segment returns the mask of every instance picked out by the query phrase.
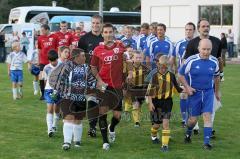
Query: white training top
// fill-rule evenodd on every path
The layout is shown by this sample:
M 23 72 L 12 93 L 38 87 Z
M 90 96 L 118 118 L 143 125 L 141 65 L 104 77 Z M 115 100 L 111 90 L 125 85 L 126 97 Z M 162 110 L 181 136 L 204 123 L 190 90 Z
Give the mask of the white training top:
M 23 70 L 23 64 L 27 62 L 28 60 L 27 61 L 27 57 L 23 52 L 19 51 L 21 52 L 12 52 L 7 56 L 6 63 L 10 64 L 10 70 Z
M 38 49 L 36 49 L 32 51 L 28 51 L 27 56 L 29 61 L 33 64 L 38 64 L 39 60 L 38 57 L 39 59 L 38 53 Z
M 49 78 L 51 73 L 55 68 L 59 66 L 60 63 L 58 62 L 59 63 L 55 66 L 54 66 L 50 63 L 45 66 L 43 70 L 43 79 L 47 81 L 46 82 L 45 89 L 54 89 L 50 86 L 49 82 Z

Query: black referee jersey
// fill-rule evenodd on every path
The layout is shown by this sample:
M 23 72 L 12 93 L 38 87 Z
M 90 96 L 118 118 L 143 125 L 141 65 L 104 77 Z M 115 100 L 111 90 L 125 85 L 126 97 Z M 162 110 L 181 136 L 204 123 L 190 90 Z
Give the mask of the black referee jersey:
M 195 54 L 199 53 L 198 48 L 200 40 L 201 40 L 199 36 L 195 38 L 191 40 L 190 40 L 187 46 L 185 56 L 184 54 L 184 59 L 186 59 L 191 56 Z M 217 38 L 213 36 L 209 36 L 209 39 L 212 43 L 212 48 L 211 55 L 217 58 L 221 57 L 222 46 L 221 43 L 220 39 Z

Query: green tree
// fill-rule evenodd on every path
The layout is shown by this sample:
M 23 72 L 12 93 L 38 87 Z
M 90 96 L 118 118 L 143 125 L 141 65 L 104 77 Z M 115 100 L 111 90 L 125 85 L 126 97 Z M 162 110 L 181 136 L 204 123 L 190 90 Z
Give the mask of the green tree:
M 0 23 L 8 23 L 8 18 L 11 8 L 22 6 L 51 6 L 51 1 L 49 0 L 39 0 L 35 1 L 29 0 L 0 0 Z M 57 4 L 58 6 L 62 6 L 70 9 L 79 10 L 98 10 L 99 0 L 57 0 Z M 133 11 L 134 7 L 141 2 L 139 1 L 141 0 L 120 0 L 122 1 L 116 0 L 103 0 L 104 2 L 104 10 L 110 10 L 111 7 L 117 7 L 122 11 Z

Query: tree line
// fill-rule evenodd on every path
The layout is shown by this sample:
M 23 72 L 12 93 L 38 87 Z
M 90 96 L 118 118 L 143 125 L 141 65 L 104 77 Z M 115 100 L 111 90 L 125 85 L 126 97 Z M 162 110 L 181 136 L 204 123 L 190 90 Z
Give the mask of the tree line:
M 11 9 L 16 7 L 25 6 L 51 6 L 51 0 L 40 0 L 36 1 L 28 0 L 0 0 L 0 24 L 8 23 L 8 17 Z M 57 2 L 57 6 L 62 6 L 70 9 L 77 10 L 98 10 L 99 2 L 99 0 L 56 0 Z M 136 7 L 140 4 L 140 0 L 104 0 L 104 10 L 110 10 L 111 7 L 118 7 L 122 11 L 134 11 Z

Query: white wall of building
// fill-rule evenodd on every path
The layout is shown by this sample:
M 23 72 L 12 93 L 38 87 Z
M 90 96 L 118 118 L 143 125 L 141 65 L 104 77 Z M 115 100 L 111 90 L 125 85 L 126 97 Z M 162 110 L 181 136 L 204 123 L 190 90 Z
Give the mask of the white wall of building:
M 233 4 L 233 26 L 215 26 L 211 25 L 210 34 L 220 38 L 220 34 L 223 32 L 226 33 L 230 27 L 235 35 L 235 44 L 239 44 L 240 40 L 240 35 L 239 37 L 240 31 L 239 32 L 240 24 L 240 0 L 141 0 L 141 21 L 150 23 L 155 21 L 157 22 L 166 24 L 167 28 L 166 36 L 169 36 L 172 41 L 175 42 L 183 38 L 184 38 L 184 27 L 186 23 L 191 21 L 196 24 L 199 19 L 199 5 L 216 5 Z

